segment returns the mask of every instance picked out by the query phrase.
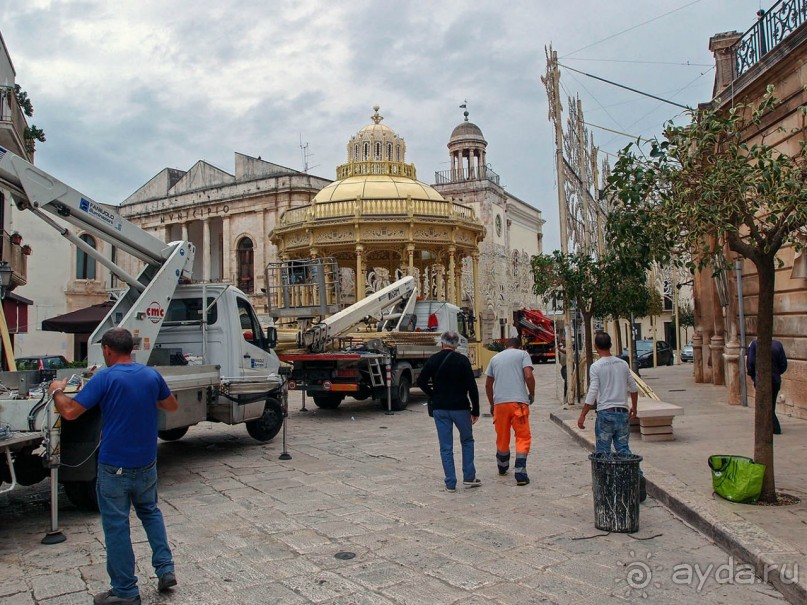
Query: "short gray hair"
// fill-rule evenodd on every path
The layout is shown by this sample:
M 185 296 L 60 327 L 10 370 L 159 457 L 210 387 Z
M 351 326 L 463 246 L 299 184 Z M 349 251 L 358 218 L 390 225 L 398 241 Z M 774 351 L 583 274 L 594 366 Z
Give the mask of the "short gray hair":
M 459 344 L 460 339 L 460 335 L 456 332 L 448 330 L 450 331 L 444 331 L 441 337 L 441 341 L 442 345 L 452 348 L 457 348 Z

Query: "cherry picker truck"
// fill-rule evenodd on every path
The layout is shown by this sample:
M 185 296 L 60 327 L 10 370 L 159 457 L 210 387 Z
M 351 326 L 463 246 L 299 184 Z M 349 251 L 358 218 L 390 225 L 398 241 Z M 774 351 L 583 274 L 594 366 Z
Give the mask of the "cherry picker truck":
M 108 269 L 128 286 L 88 341 L 88 371 L 75 379 L 74 391 L 104 363 L 99 340 L 108 329 L 118 326 L 130 330 L 136 343 L 131 357 L 137 362 L 155 366 L 179 401 L 179 409 L 171 414 L 159 413 L 159 436 L 165 440 L 181 439 L 191 426 L 203 421 L 246 425 L 247 434 L 260 441 L 272 440 L 284 426 L 287 413 L 287 387 L 279 359 L 275 352 L 276 332 L 271 326 L 265 334 L 249 299 L 242 291 L 228 284 L 191 283 L 195 247 L 188 241 L 164 242 L 121 217 L 115 207 L 96 202 L 0 146 L 0 176 L 10 185 L 12 198 L 18 209 L 35 214 L 86 254 Z M 69 499 L 79 508 L 94 509 L 97 505 L 95 493 L 97 450 L 100 438 L 100 413 L 93 409 L 71 422 L 61 420 L 43 386 L 33 391 L 7 373 L 9 394 L 0 399 L 0 425 L 40 438 L 16 448 L 7 448 L 8 465 L 0 461 L 0 480 L 29 486 L 46 478 L 49 469 L 56 469 Z M 137 258 L 145 265 L 139 275 L 131 275 L 51 217 L 53 216 Z M 51 472 L 51 494 L 56 495 L 55 473 Z

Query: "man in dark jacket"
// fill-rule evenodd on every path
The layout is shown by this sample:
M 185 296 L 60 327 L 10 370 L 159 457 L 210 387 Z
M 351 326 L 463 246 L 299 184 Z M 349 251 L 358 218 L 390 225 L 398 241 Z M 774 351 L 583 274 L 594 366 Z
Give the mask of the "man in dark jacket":
M 771 346 L 772 362 L 771 366 L 772 390 L 773 434 L 781 434 L 781 429 L 780 424 L 776 415 L 776 405 L 778 396 L 781 386 L 781 375 L 786 372 L 788 365 L 786 354 L 781 343 L 776 340 L 772 340 Z M 747 372 L 756 387 L 756 370 L 757 342 L 755 339 L 749 346 L 747 358 Z
M 468 488 L 481 486 L 481 481 L 477 478 L 474 463 L 474 442 L 472 426 L 479 419 L 479 397 L 476 382 L 470 362 L 466 356 L 455 352 L 460 338 L 456 332 L 446 330 L 441 337 L 442 349 L 427 361 L 416 383 L 430 398 L 429 413 L 434 419 L 437 431 L 443 468 L 445 476 L 445 486 L 447 491 L 455 493 L 457 481 L 453 453 L 453 427 L 456 426 L 459 432 L 462 452 L 463 485 Z

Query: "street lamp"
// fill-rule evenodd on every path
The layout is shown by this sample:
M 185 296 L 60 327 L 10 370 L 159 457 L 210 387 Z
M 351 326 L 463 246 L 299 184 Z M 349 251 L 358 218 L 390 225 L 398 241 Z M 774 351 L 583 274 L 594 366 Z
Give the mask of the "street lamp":
M 5 297 L 6 289 L 11 285 L 13 273 L 13 270 L 7 261 L 0 261 L 0 301 Z

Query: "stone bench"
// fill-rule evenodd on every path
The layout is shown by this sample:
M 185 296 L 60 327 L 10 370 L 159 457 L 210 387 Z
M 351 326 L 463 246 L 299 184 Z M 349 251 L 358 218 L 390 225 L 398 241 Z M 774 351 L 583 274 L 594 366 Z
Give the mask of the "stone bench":
M 684 409 L 680 406 L 646 398 L 639 398 L 637 408 L 637 418 L 631 420 L 631 432 L 639 432 L 641 437 L 642 441 L 670 441 L 675 439 L 673 431 L 673 420 L 675 416 L 684 414 Z

